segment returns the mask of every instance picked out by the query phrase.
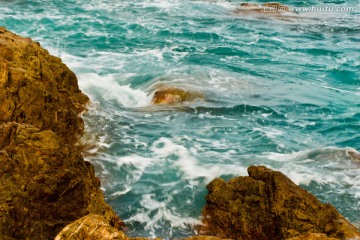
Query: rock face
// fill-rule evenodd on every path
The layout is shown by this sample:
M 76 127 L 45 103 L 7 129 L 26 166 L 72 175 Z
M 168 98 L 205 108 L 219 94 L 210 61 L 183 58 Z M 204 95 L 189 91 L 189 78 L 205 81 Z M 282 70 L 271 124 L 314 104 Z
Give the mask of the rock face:
M 126 240 L 129 238 L 122 232 L 115 228 L 110 226 L 107 221 L 104 217 L 96 214 L 90 214 L 82 218 L 81 218 L 65 227 L 56 237 L 55 240 L 77 240 L 92 239 L 111 240 L 113 239 Z
M 204 96 L 200 93 L 191 91 L 176 87 L 161 87 L 155 91 L 152 99 L 152 103 L 155 104 L 172 104 L 179 103 L 187 101 L 192 101 L 198 98 L 204 98 Z
M 203 210 L 203 221 L 204 225 L 200 227 L 200 232 L 203 234 L 211 235 L 223 238 L 254 240 L 270 240 L 294 238 L 295 239 L 327 239 L 335 238 L 339 239 L 360 237 L 358 230 L 352 225 L 330 204 L 322 204 L 318 199 L 308 192 L 295 185 L 290 179 L 280 172 L 270 170 L 263 166 L 253 166 L 248 168 L 249 176 L 233 178 L 228 182 L 218 178 L 214 180 L 207 186 L 209 193 L 206 199 L 207 203 Z M 309 236 L 310 233 L 314 234 Z
M 55 238 L 55 240 L 116 240 L 147 240 L 144 238 L 130 238 L 126 236 L 123 232 L 109 225 L 107 220 L 102 216 L 95 214 L 90 214 L 81 218 L 65 227 Z M 159 239 L 153 239 L 156 240 L 161 240 Z M 216 240 L 214 239 L 208 239 L 211 240 Z
M 9 32 L 0 27 L 0 122 L 14 122 L 30 124 L 40 129 L 47 129 L 51 130 L 55 133 L 63 140 L 69 143 L 74 143 L 77 136 L 83 132 L 83 122 L 79 115 L 84 110 L 84 106 L 88 101 L 88 97 L 82 93 L 79 89 L 76 76 L 61 60 L 51 55 L 37 43 L 28 38 L 23 38 Z
M 123 223 L 114 212 L 104 201 L 99 179 L 95 177 L 92 165 L 84 161 L 75 143 L 83 131 L 83 122 L 80 115 L 89 99 L 79 89 L 76 76 L 63 64 L 59 58 L 52 56 L 37 43 L 27 38 L 22 38 L 0 27 L 0 176 L 0 236 L 4 239 L 53 239 L 58 232 L 66 225 L 81 217 L 90 213 L 96 213 L 104 216 L 113 226 L 120 227 Z

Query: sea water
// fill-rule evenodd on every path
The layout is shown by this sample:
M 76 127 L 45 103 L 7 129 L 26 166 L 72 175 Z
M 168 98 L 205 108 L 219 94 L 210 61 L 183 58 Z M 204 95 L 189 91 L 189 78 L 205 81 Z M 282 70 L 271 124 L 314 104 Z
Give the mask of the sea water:
M 229 178 L 240 175 L 247 175 L 246 169 L 251 165 L 264 165 L 283 172 L 295 182 L 312 193 L 325 203 L 332 203 L 349 221 L 360 226 L 360 162 L 350 158 L 347 151 L 360 150 L 360 5 L 358 0 L 334 0 L 286 1 L 282 3 L 294 6 L 328 6 L 353 7 L 353 11 L 337 12 L 303 12 L 279 15 L 235 14 L 240 1 L 196 0 L 106 0 L 42 1 L 0 1 L 0 24 L 14 32 L 37 40 L 54 55 L 60 57 L 77 74 L 80 87 L 91 99 L 91 105 L 84 117 L 87 126 L 84 140 L 93 144 L 86 156 L 95 166 L 108 202 L 128 225 L 127 234 L 131 236 L 161 237 L 168 239 L 193 235 L 193 226 L 200 222 L 201 209 L 205 205 L 206 185 L 216 177 Z M 181 87 L 202 93 L 205 97 L 196 101 L 177 105 L 151 106 L 153 90 L 160 85 Z

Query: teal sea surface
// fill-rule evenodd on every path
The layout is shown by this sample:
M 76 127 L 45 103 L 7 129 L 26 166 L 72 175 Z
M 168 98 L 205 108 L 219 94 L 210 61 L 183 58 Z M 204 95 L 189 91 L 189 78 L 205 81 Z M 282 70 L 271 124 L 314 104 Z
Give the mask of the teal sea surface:
M 262 15 L 246 13 L 234 13 L 241 1 L 195 0 L 84 0 L 45 1 L 9 0 L 0 2 L 0 25 L 20 35 L 33 38 L 54 55 L 60 57 L 78 76 L 80 88 L 91 98 L 91 105 L 84 115 L 87 131 L 83 140 L 91 145 L 86 156 L 95 166 L 108 202 L 127 223 L 129 236 L 160 237 L 170 239 L 193 235 L 193 225 L 200 223 L 201 208 L 205 205 L 206 185 L 216 177 L 229 178 L 240 175 L 247 175 L 246 169 L 251 165 L 264 165 L 283 172 L 297 184 L 311 192 L 323 202 L 332 204 L 353 224 L 360 227 L 360 161 L 351 159 L 348 152 L 360 149 L 360 1 L 333 0 L 285 1 L 281 3 L 296 6 L 315 6 L 352 7 L 352 11 L 306 12 Z M 182 104 L 165 106 L 151 106 L 151 100 L 154 89 L 159 86 L 175 86 L 203 93 L 206 98 Z

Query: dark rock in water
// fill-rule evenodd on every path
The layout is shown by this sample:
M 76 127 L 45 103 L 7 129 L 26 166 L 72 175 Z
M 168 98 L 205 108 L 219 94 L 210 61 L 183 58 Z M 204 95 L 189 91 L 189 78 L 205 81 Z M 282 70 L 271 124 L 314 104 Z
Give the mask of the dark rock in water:
M 200 93 L 193 91 L 186 90 L 178 87 L 161 87 L 155 91 L 152 99 L 152 103 L 155 104 L 171 104 L 184 102 L 188 101 L 192 101 L 198 98 L 204 98 L 204 95 Z
M 312 239 L 305 235 L 311 233 L 318 233 L 312 236 L 325 236 L 329 238 L 337 238 L 342 239 L 347 238 L 360 237 L 359 231 L 344 218 L 332 205 L 321 203 L 318 199 L 308 192 L 295 185 L 290 179 L 280 172 L 271 170 L 263 166 L 253 166 L 248 168 L 249 176 L 233 178 L 228 182 L 218 178 L 209 183 L 207 187 L 209 191 L 207 198 L 207 204 L 203 210 L 203 226 L 200 226 L 200 232 L 204 234 L 233 239 L 266 240 L 286 239 L 296 237 L 295 239 Z
M 0 177 L 0 239 L 52 239 L 63 227 L 77 219 L 90 213 L 102 214 L 107 221 L 116 227 L 121 227 L 123 223 L 114 212 L 104 201 L 99 179 L 95 176 L 93 166 L 88 162 L 84 161 L 76 144 L 77 138 L 83 131 L 83 122 L 80 115 L 89 99 L 79 90 L 76 77 L 58 58 L 52 56 L 37 43 L 27 38 L 22 38 L 0 27 Z

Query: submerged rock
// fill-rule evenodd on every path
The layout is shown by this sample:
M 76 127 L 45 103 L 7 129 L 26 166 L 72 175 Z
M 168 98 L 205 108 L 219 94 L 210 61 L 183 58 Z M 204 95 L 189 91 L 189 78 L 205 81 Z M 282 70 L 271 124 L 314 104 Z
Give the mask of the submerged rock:
M 360 161 L 360 153 L 354 150 L 347 150 L 347 152 L 346 152 L 352 160 L 359 161 Z
M 79 90 L 76 75 L 65 66 L 59 58 L 52 56 L 37 43 L 28 38 L 22 38 L 0 27 L 0 178 L 0 233 L 1 239 L 52 239 L 63 227 L 77 219 L 90 213 L 101 214 L 112 226 L 121 227 L 123 223 L 111 208 L 104 201 L 99 179 L 95 176 L 93 166 L 84 160 L 76 143 L 78 136 L 82 134 L 84 125 L 80 115 L 89 99 Z
M 291 12 L 290 6 L 289 8 L 288 6 L 275 2 L 269 2 L 267 3 L 262 4 L 248 3 L 242 3 L 239 8 L 236 9 L 235 13 L 239 13 L 254 12 L 267 14 L 268 13 L 272 13 L 272 14 L 276 13 Z
M 172 104 L 196 100 L 194 99 L 199 99 L 204 98 L 204 95 L 198 92 L 187 90 L 177 87 L 161 87 L 155 91 L 152 99 L 152 103 L 155 104 Z
M 263 166 L 253 166 L 248 168 L 249 176 L 233 178 L 228 182 L 218 178 L 209 183 L 207 187 L 210 192 L 206 198 L 207 204 L 203 210 L 203 226 L 200 226 L 200 233 L 224 238 L 239 239 L 270 240 L 294 238 L 297 239 L 327 239 L 322 237 L 343 239 L 348 238 L 360 237 L 358 229 L 349 223 L 332 205 L 321 203 L 318 199 L 308 192 L 295 185 L 290 179 L 280 172 L 271 170 Z M 316 233 L 315 235 L 307 236 L 308 233 Z M 319 238 L 311 238 L 311 237 L 319 236 Z

